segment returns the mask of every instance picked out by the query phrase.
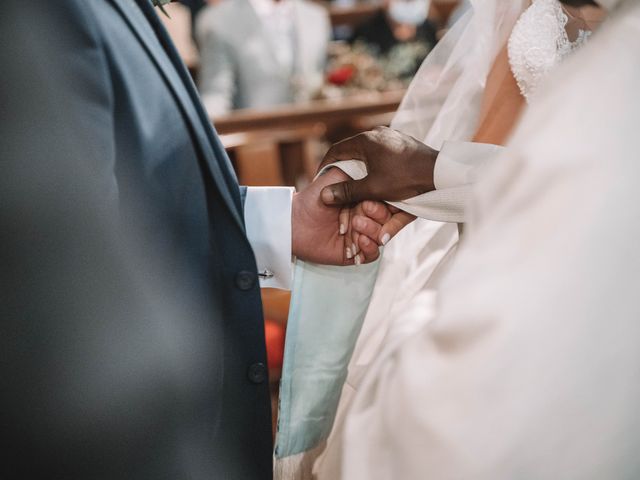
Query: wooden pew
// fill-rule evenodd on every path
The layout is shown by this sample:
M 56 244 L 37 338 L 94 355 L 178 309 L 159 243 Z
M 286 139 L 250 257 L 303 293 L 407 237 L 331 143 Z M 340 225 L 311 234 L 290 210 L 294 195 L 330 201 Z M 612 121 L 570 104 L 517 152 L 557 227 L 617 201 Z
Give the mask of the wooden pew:
M 316 167 L 329 145 L 346 137 L 375 126 L 388 124 L 404 95 L 403 91 L 381 93 L 377 92 L 334 100 L 315 101 L 265 110 L 239 110 L 213 120 L 225 147 L 229 153 L 241 183 L 247 185 L 293 185 L 301 187 L 313 177 Z
M 240 132 L 220 135 L 222 142 L 229 154 L 241 184 L 251 186 L 273 186 L 282 185 L 301 186 L 309 180 L 314 174 L 317 163 L 318 149 L 318 144 L 325 135 L 325 126 L 320 123 L 307 125 L 295 126 L 273 130 L 247 130 Z

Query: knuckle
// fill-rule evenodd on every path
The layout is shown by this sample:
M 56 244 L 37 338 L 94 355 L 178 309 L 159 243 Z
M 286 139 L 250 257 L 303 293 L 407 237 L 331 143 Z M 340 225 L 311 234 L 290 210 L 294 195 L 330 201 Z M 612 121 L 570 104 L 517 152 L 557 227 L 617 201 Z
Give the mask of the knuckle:
M 339 144 L 334 144 L 329 148 L 324 156 L 323 161 L 324 162 L 333 157 L 334 157 L 339 150 Z
M 371 130 L 360 134 L 361 141 L 365 144 L 376 143 L 377 139 L 377 133 L 375 130 Z
M 343 200 L 347 202 L 351 202 L 353 197 L 353 187 L 351 183 L 350 182 L 346 182 L 342 184 L 341 185 L 342 189 L 341 187 L 343 198 Z

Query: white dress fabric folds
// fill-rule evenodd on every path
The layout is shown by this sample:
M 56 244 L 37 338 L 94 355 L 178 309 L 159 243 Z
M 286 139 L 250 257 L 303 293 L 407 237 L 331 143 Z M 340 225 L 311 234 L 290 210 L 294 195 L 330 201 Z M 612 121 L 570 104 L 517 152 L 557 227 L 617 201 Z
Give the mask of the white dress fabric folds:
M 508 156 L 499 168 L 492 168 L 475 188 L 470 222 L 455 263 L 440 286 L 437 314 L 429 324 L 378 358 L 363 379 L 340 436 L 343 449 L 339 473 L 333 480 L 518 479 L 555 480 L 639 479 L 640 417 L 637 412 L 640 401 L 640 306 L 637 277 L 640 273 L 640 203 L 637 181 L 640 175 L 637 147 L 637 129 L 640 124 L 640 1 L 624 1 L 584 48 L 566 61 L 542 88 L 508 146 Z M 422 315 L 425 309 L 419 297 L 403 314 L 409 318 Z

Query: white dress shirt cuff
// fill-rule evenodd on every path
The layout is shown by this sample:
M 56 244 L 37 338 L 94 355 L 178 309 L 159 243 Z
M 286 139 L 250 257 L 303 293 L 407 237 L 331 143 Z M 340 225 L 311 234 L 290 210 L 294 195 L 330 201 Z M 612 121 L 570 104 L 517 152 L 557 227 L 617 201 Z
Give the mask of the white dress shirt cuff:
M 398 202 L 388 202 L 398 208 L 421 218 L 442 222 L 463 223 L 467 220 L 465 212 L 473 184 L 475 184 L 483 169 L 501 157 L 504 147 L 495 145 L 460 141 L 447 141 L 443 146 L 437 158 L 434 173 L 435 190 Z M 365 164 L 359 161 L 352 160 L 333 164 L 340 168 L 353 178 L 363 178 L 367 174 Z
M 262 288 L 269 288 L 290 289 L 292 277 L 291 216 L 292 200 L 294 189 L 289 187 L 248 187 L 244 207 L 247 236 L 253 248 L 261 278 L 260 283 Z
M 448 141 L 443 144 L 437 159 L 434 171 L 434 184 L 437 190 L 443 190 L 453 188 L 457 188 L 475 183 L 478 177 L 478 173 L 484 166 L 487 162 L 491 162 L 494 159 L 502 152 L 504 147 L 496 145 L 461 141 Z
M 392 204 L 421 218 L 444 222 L 466 223 L 466 208 L 473 185 L 477 181 L 481 171 L 490 163 L 500 156 L 503 147 L 495 145 L 458 141 L 449 141 L 444 143 L 437 158 L 434 173 L 434 180 L 435 190 L 401 202 Z

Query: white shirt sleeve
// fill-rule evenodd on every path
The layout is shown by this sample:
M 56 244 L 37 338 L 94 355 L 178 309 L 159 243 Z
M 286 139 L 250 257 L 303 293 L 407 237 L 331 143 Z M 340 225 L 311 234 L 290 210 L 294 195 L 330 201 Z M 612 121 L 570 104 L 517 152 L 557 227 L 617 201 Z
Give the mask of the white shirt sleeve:
M 434 174 L 434 181 L 436 190 L 398 202 L 387 202 L 420 218 L 443 222 L 458 223 L 465 223 L 467 219 L 465 212 L 471 193 L 471 189 L 485 169 L 499 161 L 505 149 L 498 145 L 456 141 L 445 142 L 437 158 Z M 340 168 L 351 177 L 357 179 L 365 177 L 367 173 L 365 163 L 355 160 L 348 160 L 329 165 L 325 169 L 335 166 Z
M 443 190 L 472 184 L 476 182 L 479 175 L 479 171 L 499 157 L 504 150 L 504 146 L 471 142 L 449 141 L 444 143 L 436 162 L 434 173 L 434 183 L 437 190 Z
M 247 235 L 255 254 L 262 288 L 269 288 L 290 289 L 292 276 L 291 215 L 292 200 L 294 189 L 289 187 L 249 187 L 247 191 L 244 209 Z
M 399 208 L 422 218 L 444 222 L 466 223 L 465 209 L 469 199 L 472 186 L 476 183 L 482 170 L 500 158 L 500 154 L 504 151 L 504 147 L 490 144 L 456 141 L 445 142 L 437 158 L 434 173 L 434 182 L 436 190 L 399 202 L 391 203 Z

